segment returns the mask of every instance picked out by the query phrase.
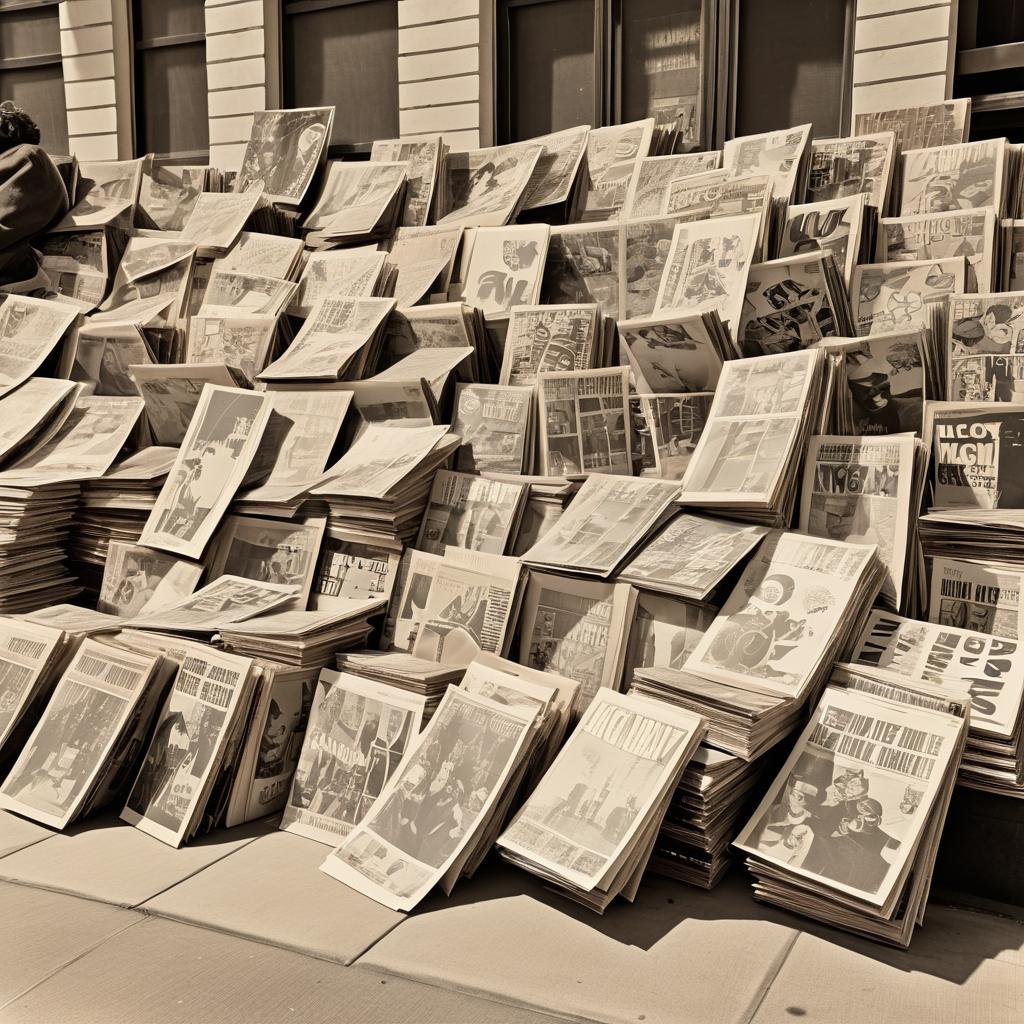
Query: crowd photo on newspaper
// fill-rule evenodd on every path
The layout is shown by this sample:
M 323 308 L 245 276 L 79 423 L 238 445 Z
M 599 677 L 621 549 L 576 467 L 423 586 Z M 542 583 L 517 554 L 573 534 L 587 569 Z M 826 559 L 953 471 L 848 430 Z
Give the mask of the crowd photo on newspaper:
M 921 923 L 954 786 L 1024 799 L 1024 277 L 1016 234 L 1024 230 L 1024 148 L 1000 138 L 968 143 L 969 100 L 860 116 L 850 138 L 817 140 L 807 124 L 699 151 L 677 124 L 646 120 L 458 153 L 434 136 L 375 141 L 369 160 L 329 158 L 333 107 L 257 112 L 241 169 L 66 158 L 55 163 L 53 208 L 0 269 L 0 807 L 59 831 L 103 809 L 175 848 L 211 831 L 261 819 L 322 847 L 322 872 L 392 909 L 405 912 L 501 859 L 595 913 L 633 901 L 649 872 L 710 890 L 742 859 L 756 898 L 883 943 L 906 946 Z

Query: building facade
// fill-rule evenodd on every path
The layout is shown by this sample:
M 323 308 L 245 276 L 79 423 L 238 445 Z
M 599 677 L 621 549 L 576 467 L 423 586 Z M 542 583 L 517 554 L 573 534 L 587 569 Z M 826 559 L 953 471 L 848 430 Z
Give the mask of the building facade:
M 334 153 L 363 153 L 374 138 L 442 134 L 455 150 L 508 141 L 582 123 L 616 123 L 670 108 L 683 92 L 705 106 L 695 137 L 704 147 L 719 146 L 726 137 L 812 121 L 818 137 L 847 133 L 857 112 L 937 102 L 965 88 L 987 90 L 984 101 L 1012 92 L 999 86 L 1024 65 L 1012 34 L 1020 30 L 1013 0 L 699 0 L 62 0 L 0 0 L 0 94 L 28 108 L 41 124 L 48 148 L 89 160 L 124 158 L 149 152 L 177 162 L 237 167 L 254 109 L 335 104 Z

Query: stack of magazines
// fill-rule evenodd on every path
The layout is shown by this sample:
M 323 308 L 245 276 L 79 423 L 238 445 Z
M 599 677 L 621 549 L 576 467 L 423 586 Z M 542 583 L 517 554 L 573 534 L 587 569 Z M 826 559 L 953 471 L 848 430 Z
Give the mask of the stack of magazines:
M 917 688 L 913 679 L 895 683 L 880 693 L 857 685 L 854 678 L 848 688 L 828 687 L 779 774 L 735 843 L 747 856 L 757 898 L 857 933 L 899 946 L 908 947 L 915 925 L 922 923 L 936 853 L 967 731 L 968 702 L 955 692 L 937 694 Z
M 656 843 L 650 868 L 657 873 L 709 889 L 716 887 L 731 863 L 730 845 L 749 806 L 752 794 L 758 792 L 772 767 L 770 755 L 750 761 L 703 743 L 696 751 L 686 768 L 674 794 Z

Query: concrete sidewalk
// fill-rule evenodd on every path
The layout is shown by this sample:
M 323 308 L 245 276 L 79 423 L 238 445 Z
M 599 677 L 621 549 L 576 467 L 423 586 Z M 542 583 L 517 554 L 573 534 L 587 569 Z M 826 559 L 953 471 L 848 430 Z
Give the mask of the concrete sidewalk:
M 317 871 L 327 849 L 262 824 L 218 833 L 178 852 L 113 819 L 101 817 L 63 835 L 0 812 L 0 1023 L 88 1024 L 342 1022 L 357 1024 L 525 1024 L 562 1019 L 628 1024 L 753 1024 L 865 1022 L 1015 1024 L 1024 1018 L 1024 925 L 1002 918 L 934 905 L 908 953 L 849 938 L 754 902 L 742 870 L 710 894 L 651 876 L 633 905 L 615 905 L 602 919 L 547 892 L 530 877 L 492 861 L 448 898 L 433 896 L 413 915 L 394 914 Z

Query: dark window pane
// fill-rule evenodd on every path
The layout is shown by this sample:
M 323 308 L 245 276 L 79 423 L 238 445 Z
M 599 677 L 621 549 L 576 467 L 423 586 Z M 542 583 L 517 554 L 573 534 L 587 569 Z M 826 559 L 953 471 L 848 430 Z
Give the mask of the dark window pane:
M 201 33 L 205 34 L 204 0 L 134 0 L 134 36 L 136 40 L 148 40 L 172 36 Z
M 543 2 L 519 3 L 507 0 L 498 9 L 498 38 L 501 134 L 506 142 L 517 141 L 581 124 L 594 124 L 596 77 L 594 46 L 595 6 L 593 0 L 547 0 Z
M 204 42 L 136 51 L 136 148 L 139 155 L 149 152 L 168 154 L 208 150 L 207 85 Z
M 42 145 L 48 151 L 55 154 L 66 154 L 68 150 L 68 134 L 63 77 L 61 63 L 32 68 L 0 70 L 0 97 L 12 100 L 27 111 L 40 128 Z
M 815 138 L 841 134 L 843 63 L 845 48 L 846 0 L 740 0 L 739 7 L 735 135 L 753 134 L 812 122 Z
M 397 5 L 394 0 L 371 0 L 364 2 L 290 14 L 286 4 L 283 37 L 285 107 L 336 106 L 331 144 L 361 143 L 398 136 L 398 93 L 397 70 L 398 46 Z
M 1020 41 L 1024 41 L 1024 0 L 979 0 L 977 15 L 977 33 L 974 45 L 978 48 Z
M 696 141 L 701 107 L 702 48 L 701 0 L 624 0 L 621 5 L 622 63 L 620 79 L 623 123 L 661 114 L 666 121 L 673 119 L 678 112 L 687 113 L 688 137 Z
M 6 11 L 0 7 L 0 59 L 61 54 L 58 9 L 54 4 L 45 7 Z

